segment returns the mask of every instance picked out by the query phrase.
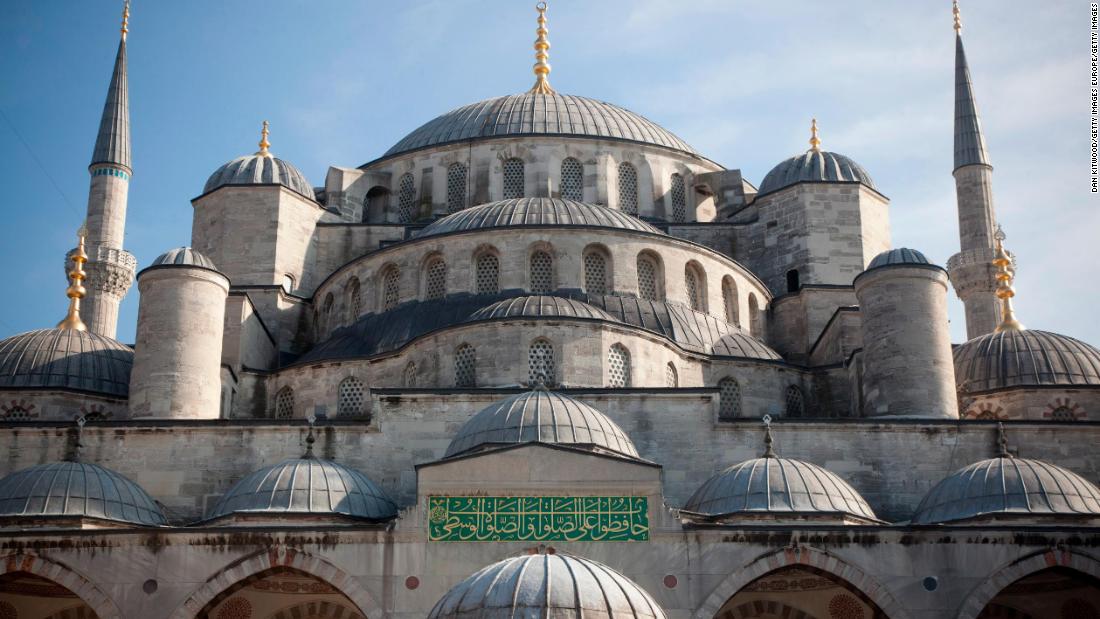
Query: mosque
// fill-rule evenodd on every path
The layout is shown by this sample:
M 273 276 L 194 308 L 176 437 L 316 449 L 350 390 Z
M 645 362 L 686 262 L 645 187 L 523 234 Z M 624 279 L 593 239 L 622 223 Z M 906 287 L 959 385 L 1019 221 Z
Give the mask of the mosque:
M 954 160 L 961 250 L 942 266 L 891 242 L 889 192 L 854 160 L 823 148 L 814 121 L 808 148 L 779 163 L 757 185 L 632 110 L 552 88 L 546 3 L 538 4 L 533 88 L 446 111 L 357 168 L 332 166 L 318 187 L 272 149 L 265 122 L 258 151 L 228 161 L 195 190 L 191 242 L 142 265 L 123 247 L 128 188 L 142 164 L 131 160 L 127 63 L 128 6 L 91 163 L 87 217 L 66 260 L 68 311 L 60 324 L 0 340 L 0 619 L 690 618 L 695 619 L 1082 619 L 1100 616 L 1100 350 L 1071 337 L 1024 327 L 1013 313 L 1015 259 L 995 218 L 993 178 L 955 4 Z M 117 308 L 136 280 L 139 303 L 136 343 L 116 341 Z M 965 302 L 967 342 L 951 343 L 946 306 L 951 291 Z

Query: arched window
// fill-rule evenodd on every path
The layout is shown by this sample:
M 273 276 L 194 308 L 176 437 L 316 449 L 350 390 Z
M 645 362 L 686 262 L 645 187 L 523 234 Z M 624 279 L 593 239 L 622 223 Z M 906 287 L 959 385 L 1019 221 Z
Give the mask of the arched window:
M 467 180 L 468 170 L 466 165 L 462 163 L 454 163 L 449 166 L 447 172 L 447 204 L 449 213 L 454 213 L 466 208 L 467 200 Z
M 353 277 L 349 282 L 346 289 L 347 301 L 346 305 L 348 314 L 347 321 L 349 324 L 354 322 L 359 316 L 361 312 L 361 298 L 360 283 L 358 279 Z
M 656 301 L 661 300 L 663 284 L 657 260 L 653 257 L 645 254 L 640 254 L 637 259 L 637 267 L 639 296 L 644 299 Z
M 382 307 L 383 311 L 392 309 L 398 305 L 400 298 L 400 271 L 395 267 L 391 267 L 384 272 L 382 279 Z
M 757 299 L 754 293 L 750 292 L 748 301 L 749 321 L 749 333 L 754 336 L 759 338 L 763 338 L 763 327 L 761 313 Z
M 456 387 L 465 388 L 469 388 L 476 387 L 476 350 L 468 344 L 462 344 L 456 349 L 455 356 L 455 381 Z
M 415 202 L 416 195 L 413 176 L 411 173 L 406 173 L 399 179 L 398 200 L 399 219 L 402 223 L 412 221 L 416 213 Z
M 499 259 L 495 254 L 489 253 L 480 254 L 476 259 L 476 294 L 495 294 L 499 292 Z
M 685 268 L 685 289 L 688 302 L 692 309 L 699 311 L 706 311 L 706 293 L 705 278 L 700 268 L 694 264 L 688 264 Z
M 623 162 L 618 166 L 618 176 L 619 204 L 622 211 L 632 215 L 638 215 L 638 176 L 635 168 L 631 163 Z
M 584 282 L 586 292 L 591 295 L 604 295 L 609 293 L 607 259 L 604 253 L 600 250 L 596 249 L 592 249 L 585 253 L 583 258 L 584 266 Z
M 415 388 L 417 385 L 417 367 L 414 362 L 410 361 L 406 366 L 403 373 L 403 380 L 405 388 Z
M 277 392 L 275 403 L 275 419 L 289 419 L 293 417 L 295 404 L 294 399 L 294 393 L 291 387 L 285 386 Z
M 442 299 L 446 293 L 446 263 L 440 258 L 434 258 L 428 264 L 425 269 L 425 296 L 426 300 L 435 300 Z
M 525 166 L 523 160 L 516 158 L 509 158 L 503 164 L 503 199 L 514 199 L 524 197 L 525 177 Z
M 554 353 L 554 349 L 551 343 L 544 339 L 537 339 L 529 346 L 529 382 L 531 386 L 553 386 L 556 382 L 556 371 Z
M 625 388 L 631 386 L 631 366 L 630 353 L 623 345 L 616 343 L 610 347 L 608 355 L 608 387 L 613 388 Z
M 804 416 L 804 401 L 802 389 L 795 385 L 791 385 L 786 389 L 785 404 L 785 416 L 793 418 L 799 418 Z
M 671 177 L 671 187 L 670 191 L 672 204 L 672 221 L 677 222 L 686 222 L 686 191 L 684 179 L 680 174 L 674 173 Z
M 722 290 L 726 321 L 732 324 L 740 326 L 739 315 L 737 287 L 733 278 L 729 276 L 724 276 L 722 284 Z
M 733 377 L 726 377 L 719 381 L 718 385 L 719 389 L 719 419 L 728 419 L 740 416 L 742 406 L 741 395 L 741 390 L 738 382 Z
M 563 160 L 561 166 L 560 196 L 564 199 L 579 201 L 583 201 L 583 167 L 580 161 L 574 158 L 570 157 Z
M 553 275 L 553 259 L 549 253 L 541 250 L 537 250 L 531 254 L 530 261 L 530 289 L 533 294 L 548 294 L 554 290 Z
M 678 387 L 678 373 L 673 362 L 669 362 L 666 367 L 666 386 L 669 388 L 674 388 Z
M 337 416 L 358 416 L 363 414 L 365 410 L 366 398 L 366 389 L 364 383 L 359 379 L 355 377 L 348 377 L 339 384 L 338 391 Z
M 385 221 L 385 217 L 390 201 L 390 193 L 389 189 L 379 186 L 375 186 L 370 189 L 364 197 L 363 204 L 362 222 L 364 223 Z
M 798 270 L 793 269 L 786 272 L 786 278 L 787 292 L 790 293 L 797 292 L 800 288 L 800 279 Z
M 1050 419 L 1054 421 L 1077 421 L 1077 417 L 1073 410 L 1069 406 L 1061 405 L 1052 409 L 1050 415 Z

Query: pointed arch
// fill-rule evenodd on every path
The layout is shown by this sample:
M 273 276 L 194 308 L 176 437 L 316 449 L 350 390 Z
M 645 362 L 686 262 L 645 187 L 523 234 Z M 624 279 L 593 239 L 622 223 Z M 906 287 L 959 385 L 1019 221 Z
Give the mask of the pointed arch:
M 99 619 L 122 619 L 123 615 L 114 601 L 88 578 L 63 564 L 36 554 L 20 553 L 5 556 L 0 564 L 0 576 L 22 572 L 48 580 L 68 589 L 96 613 Z
M 958 612 L 957 619 L 976 619 L 987 605 L 1004 589 L 1016 581 L 1049 568 L 1060 567 L 1066 568 L 1100 580 L 1100 559 L 1075 551 L 1049 549 L 1018 558 L 997 568 L 980 584 L 971 590 Z

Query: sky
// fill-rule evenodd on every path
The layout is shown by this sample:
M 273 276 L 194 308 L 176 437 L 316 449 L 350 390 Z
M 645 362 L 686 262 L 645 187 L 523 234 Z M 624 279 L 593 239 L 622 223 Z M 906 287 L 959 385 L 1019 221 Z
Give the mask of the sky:
M 941 265 L 958 249 L 952 154 L 954 36 L 949 0 L 784 0 L 551 0 L 549 10 L 551 82 L 558 91 L 612 102 L 656 121 L 726 168 L 738 168 L 756 185 L 777 162 L 807 149 L 809 119 L 818 117 L 824 149 L 848 155 L 868 169 L 880 191 L 890 198 L 893 245 L 918 248 Z M 193 199 L 219 164 L 256 150 L 261 120 L 270 120 L 272 152 L 298 166 L 314 186 L 323 185 L 328 166 L 355 167 L 373 159 L 419 125 L 457 106 L 530 88 L 536 12 L 528 0 L 269 0 L 254 2 L 133 0 L 128 44 L 133 164 L 125 245 L 142 267 L 168 248 L 189 244 Z M 1091 318 L 1100 298 L 1100 286 L 1088 284 L 1100 222 L 1099 196 L 1089 191 L 1089 9 L 1082 0 L 962 0 L 964 38 L 992 163 L 997 214 L 1018 262 L 1016 311 L 1024 324 L 1100 344 L 1100 322 Z M 6 267 L 6 302 L 0 304 L 0 337 L 54 325 L 65 313 L 63 261 L 86 211 L 90 158 L 117 45 L 122 0 L 6 0 L 0 32 L 0 159 L 5 173 L 0 258 Z M 118 340 L 133 343 L 138 303 L 136 284 L 122 304 Z M 948 293 L 953 341 L 966 339 L 961 302 Z

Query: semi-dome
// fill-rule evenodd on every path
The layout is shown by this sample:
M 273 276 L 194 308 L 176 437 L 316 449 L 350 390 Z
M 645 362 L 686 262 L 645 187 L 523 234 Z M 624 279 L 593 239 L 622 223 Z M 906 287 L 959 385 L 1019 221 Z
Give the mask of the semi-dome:
M 214 519 L 235 514 L 279 516 L 288 515 L 338 515 L 367 520 L 385 520 L 397 515 L 397 506 L 378 485 L 361 472 L 335 462 L 306 455 L 301 458 L 294 458 L 257 470 L 236 483 L 209 511 L 206 519 Z
M 110 396 L 125 397 L 129 394 L 129 381 L 134 354 L 132 349 L 115 340 L 86 331 L 66 328 L 53 328 L 26 332 L 0 341 L 0 389 L 35 389 L 39 388 L 70 389 Z
M 99 465 L 79 462 L 64 461 L 38 465 L 12 473 L 0 480 L 0 519 L 15 518 L 91 518 L 144 526 L 166 525 L 165 516 L 155 501 L 139 486 L 127 477 Z
M 912 524 L 932 524 L 962 521 L 982 517 L 992 518 L 1067 517 L 1100 518 L 1100 488 L 1075 473 L 1044 461 L 1011 457 L 1004 453 L 998 457 L 980 461 L 960 469 L 941 481 L 924 497 L 911 520 Z
M 572 555 L 558 554 L 536 554 L 509 558 L 482 569 L 456 585 L 439 600 L 428 615 L 428 619 L 458 619 L 520 617 L 597 617 L 603 619 L 664 619 L 667 615 L 647 592 L 627 577 L 606 565 Z
M 615 318 L 603 310 L 582 301 L 561 297 L 544 295 L 508 298 L 491 304 L 476 311 L 470 315 L 470 321 L 510 318 L 531 317 L 543 317 L 595 319 L 618 322 Z
M 542 443 L 574 446 L 615 455 L 638 458 L 638 453 L 632 441 L 616 423 L 594 407 L 562 394 L 543 390 L 534 390 L 514 395 L 492 404 L 479 412 L 463 425 L 446 450 L 445 457 L 459 456 L 489 447 L 530 443 Z
M 776 165 L 764 178 L 759 188 L 758 195 L 763 195 L 802 182 L 858 182 L 875 190 L 875 186 L 867 171 L 852 159 L 837 153 L 811 149 L 802 154 L 794 156 Z
M 240 157 L 222 165 L 208 179 L 203 189 L 204 194 L 226 185 L 263 185 L 276 184 L 284 186 L 312 200 L 316 199 L 313 188 L 302 173 L 293 164 L 271 155 L 259 153 Z
M 894 248 L 881 253 L 874 257 L 868 265 L 867 270 L 885 266 L 904 265 L 930 265 L 932 264 L 921 251 L 908 248 Z
M 204 268 L 212 270 L 218 270 L 213 261 L 194 249 L 185 246 L 172 249 L 162 254 L 152 261 L 150 267 L 171 265 L 180 266 L 191 266 Z
M 978 337 L 956 347 L 953 354 L 957 382 L 960 390 L 970 393 L 1009 388 L 1044 386 L 1100 386 L 1100 350 L 1074 338 L 1044 331 L 1028 329 L 1011 329 Z
M 663 234 L 656 228 L 638 218 L 621 211 L 600 205 L 553 198 L 521 198 L 493 202 L 466 209 L 439 219 L 421 230 L 417 236 L 421 238 L 430 236 L 462 231 L 513 226 L 569 226 L 615 228 L 657 234 Z
M 781 355 L 758 339 L 742 331 L 738 330 L 723 335 L 716 340 L 711 347 L 709 352 L 714 355 L 732 357 L 777 361 L 782 360 Z
M 426 123 L 403 138 L 384 154 L 384 158 L 423 148 L 482 139 L 519 136 L 544 136 L 620 140 L 667 148 L 695 155 L 696 151 L 684 141 L 658 125 L 626 109 L 604 102 L 580 96 L 528 92 L 489 99 L 454 109 Z

